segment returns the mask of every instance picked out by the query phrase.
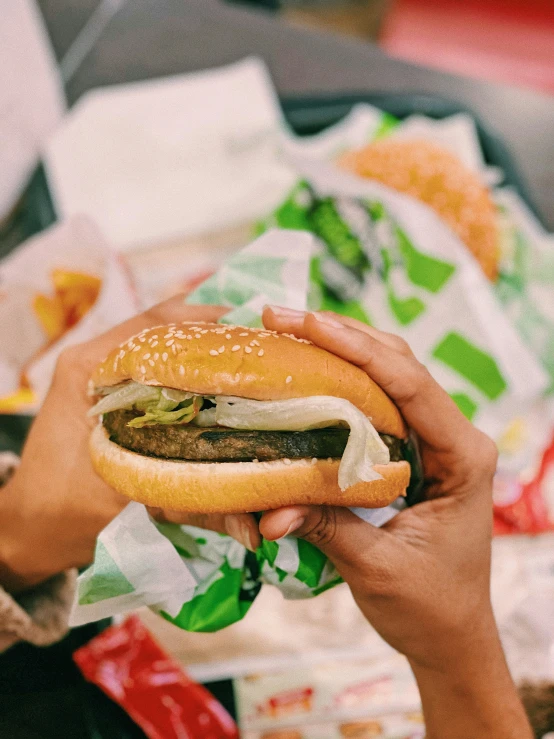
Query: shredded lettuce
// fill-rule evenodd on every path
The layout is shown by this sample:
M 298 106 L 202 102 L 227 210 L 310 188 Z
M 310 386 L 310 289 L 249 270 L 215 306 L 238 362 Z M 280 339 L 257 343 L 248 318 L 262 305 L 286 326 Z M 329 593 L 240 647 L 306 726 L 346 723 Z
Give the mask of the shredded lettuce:
M 121 409 L 129 409 L 141 403 L 157 402 L 161 394 L 161 388 L 144 385 L 136 382 L 132 382 L 103 389 L 104 396 L 88 411 L 88 416 L 98 415 Z
M 103 389 L 104 395 L 88 412 L 89 416 L 97 415 L 123 409 L 135 409 L 144 413 L 131 421 L 127 425 L 139 428 L 147 425 L 185 423 L 192 420 L 198 413 L 202 404 L 202 399 L 188 392 L 169 388 L 148 386 L 135 382 Z
M 166 410 L 155 408 L 146 411 L 144 415 L 138 416 L 130 421 L 127 425 L 134 428 L 141 428 L 145 426 L 158 425 L 183 424 L 192 421 L 199 412 L 203 401 L 201 397 L 194 396 L 179 405 L 175 410 Z
M 216 408 L 214 407 L 205 410 L 201 410 L 193 421 L 194 425 L 201 427 L 212 427 L 217 425 L 216 414 Z
M 278 430 L 299 431 L 336 425 L 340 422 L 345 422 L 350 428 L 349 438 L 340 463 L 338 479 L 339 487 L 344 490 L 361 481 L 369 482 L 382 477 L 372 468 L 376 464 L 386 464 L 390 462 L 389 450 L 367 417 L 347 400 L 326 396 L 317 396 L 278 401 L 257 401 L 220 395 L 216 400 L 216 419 L 218 424 L 232 428 L 250 430 Z

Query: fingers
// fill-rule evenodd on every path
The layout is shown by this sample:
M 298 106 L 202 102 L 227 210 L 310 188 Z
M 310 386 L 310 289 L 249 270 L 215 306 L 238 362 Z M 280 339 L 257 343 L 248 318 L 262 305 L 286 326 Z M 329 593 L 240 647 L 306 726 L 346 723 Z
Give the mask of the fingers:
M 309 313 L 289 316 L 287 312 L 276 312 L 274 308 L 267 308 L 264 313 L 264 324 L 281 331 L 290 331 L 339 356 L 359 366 L 382 387 L 400 409 L 406 421 L 424 442 L 437 451 L 451 451 L 465 455 L 472 454 L 477 443 L 477 432 L 448 395 L 431 376 L 424 366 L 418 362 L 402 339 L 368 327 L 352 319 L 345 320 L 333 314 Z
M 157 521 L 161 523 L 170 523 L 191 526 L 227 534 L 251 551 L 255 551 L 261 544 L 261 538 L 256 520 L 252 514 L 211 514 L 189 513 L 149 507 L 147 512 Z
M 374 548 L 382 547 L 389 537 L 387 533 L 363 521 L 346 508 L 326 506 L 294 506 L 264 513 L 260 522 L 260 532 L 265 539 L 272 541 L 292 534 L 308 541 L 325 553 L 340 569 L 341 562 L 351 566 L 357 562 L 370 560 L 377 566 L 383 555 L 375 553 Z
M 263 318 L 266 327 L 277 331 L 294 333 L 298 332 L 299 338 L 304 338 L 304 320 L 309 313 L 269 305 L 264 307 Z M 402 353 L 412 355 L 411 349 L 406 341 L 400 337 L 377 329 L 352 318 L 332 313 L 328 311 L 318 312 L 318 315 L 327 316 L 345 326 L 355 328 L 396 349 Z

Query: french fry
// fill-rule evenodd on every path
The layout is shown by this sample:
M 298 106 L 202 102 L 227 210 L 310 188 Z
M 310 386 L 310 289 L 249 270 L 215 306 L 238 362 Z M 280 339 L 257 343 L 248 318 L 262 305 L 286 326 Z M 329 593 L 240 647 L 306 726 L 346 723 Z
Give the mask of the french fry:
M 9 395 L 0 398 L 0 414 L 11 414 L 20 412 L 27 407 L 31 407 L 36 401 L 35 395 L 31 389 L 27 388 L 22 388 Z
M 42 294 L 37 294 L 33 301 L 33 309 L 49 341 L 54 341 L 62 335 L 65 329 L 66 321 L 64 306 L 60 298 L 57 294 L 52 298 Z
M 34 300 L 33 308 L 50 342 L 57 340 L 70 328 L 76 324 L 90 309 L 98 297 L 101 286 L 101 280 L 95 276 L 85 273 L 57 268 L 52 271 L 52 280 L 55 292 L 52 298 L 39 293 Z

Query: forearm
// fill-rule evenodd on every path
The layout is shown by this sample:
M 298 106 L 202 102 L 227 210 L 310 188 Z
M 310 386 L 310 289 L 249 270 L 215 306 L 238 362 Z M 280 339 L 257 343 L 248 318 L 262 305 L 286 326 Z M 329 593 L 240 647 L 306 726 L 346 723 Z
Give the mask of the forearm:
M 483 636 L 472 642 L 472 647 L 442 670 L 432 669 L 411 664 L 420 690 L 427 731 L 427 739 L 528 739 L 534 736 L 508 670 L 495 625 L 492 620 L 488 628 L 483 630 Z

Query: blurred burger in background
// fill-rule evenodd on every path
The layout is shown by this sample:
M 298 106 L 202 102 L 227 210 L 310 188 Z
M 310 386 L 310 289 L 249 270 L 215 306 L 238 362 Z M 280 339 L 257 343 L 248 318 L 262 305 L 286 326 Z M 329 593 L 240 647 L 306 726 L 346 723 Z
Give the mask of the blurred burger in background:
M 403 139 L 391 137 L 375 141 L 361 149 L 344 154 L 339 160 L 339 165 L 360 176 L 369 178 L 418 200 L 432 208 L 450 227 L 473 254 L 488 279 L 494 281 L 497 275 L 500 255 L 497 216 L 494 202 L 489 191 L 476 174 L 463 164 L 458 157 L 445 148 L 423 139 Z

